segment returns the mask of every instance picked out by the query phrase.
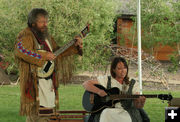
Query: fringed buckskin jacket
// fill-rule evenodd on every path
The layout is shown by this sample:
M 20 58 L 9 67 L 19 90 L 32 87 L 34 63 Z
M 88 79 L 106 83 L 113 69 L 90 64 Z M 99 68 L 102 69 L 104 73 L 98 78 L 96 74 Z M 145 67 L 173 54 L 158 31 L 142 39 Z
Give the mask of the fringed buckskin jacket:
M 31 111 L 34 106 L 38 115 L 39 102 L 38 91 L 38 82 L 37 71 L 37 67 L 40 67 L 44 65 L 46 61 L 45 58 L 46 52 L 43 52 L 39 50 L 37 50 L 39 45 L 33 33 L 29 27 L 27 27 L 19 33 L 15 42 L 15 48 L 14 50 L 15 58 L 19 68 L 20 86 L 21 95 L 20 102 L 20 115 L 31 115 Z M 54 74 L 53 82 L 55 93 L 55 101 L 56 109 L 60 108 L 59 107 L 58 88 L 60 79 L 65 82 L 66 81 L 72 76 L 73 68 L 73 59 L 72 54 L 77 54 L 79 53 L 77 49 L 73 44 L 71 47 L 70 47 L 56 58 L 55 61 L 55 65 Z M 53 50 L 53 52 L 59 48 L 56 43 L 51 36 L 49 39 L 48 39 Z

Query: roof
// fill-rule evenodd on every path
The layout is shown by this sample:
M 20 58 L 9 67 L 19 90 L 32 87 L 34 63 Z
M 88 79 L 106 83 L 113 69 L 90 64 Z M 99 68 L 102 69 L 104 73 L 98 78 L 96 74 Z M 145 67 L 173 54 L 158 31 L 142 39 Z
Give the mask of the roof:
M 117 12 L 118 14 L 127 15 L 136 15 L 137 13 L 136 14 L 137 8 L 137 0 L 114 0 L 118 5 Z M 177 0 L 171 0 L 173 1 L 170 0 L 168 2 L 167 0 L 167 5 L 171 7 L 171 5 L 172 7 L 171 2 L 173 2 L 175 3 L 179 1 Z
M 117 12 L 118 14 L 131 15 L 136 15 L 136 10 L 137 4 L 136 0 L 118 0 L 117 4 L 118 3 L 119 4 L 118 7 Z

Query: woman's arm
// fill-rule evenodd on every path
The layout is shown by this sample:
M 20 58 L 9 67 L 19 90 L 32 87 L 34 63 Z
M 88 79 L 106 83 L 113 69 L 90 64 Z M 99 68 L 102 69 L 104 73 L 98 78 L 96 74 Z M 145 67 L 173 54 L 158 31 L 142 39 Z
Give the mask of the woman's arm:
M 100 83 L 96 80 L 88 80 L 90 81 L 85 81 L 83 84 L 83 86 L 86 90 L 97 94 L 102 97 L 107 95 L 107 93 L 103 90 L 96 87 L 95 84 L 99 84 Z
M 140 97 L 134 100 L 134 106 L 137 108 L 143 108 L 145 103 L 146 99 L 144 96 L 140 96 Z M 140 93 L 135 93 L 138 94 Z

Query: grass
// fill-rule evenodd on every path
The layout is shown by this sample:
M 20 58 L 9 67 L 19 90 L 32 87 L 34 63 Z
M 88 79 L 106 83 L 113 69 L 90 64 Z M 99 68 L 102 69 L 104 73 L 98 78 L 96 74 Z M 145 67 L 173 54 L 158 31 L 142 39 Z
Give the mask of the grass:
M 19 86 L 4 86 L 0 87 L 0 121 L 5 122 L 25 122 L 25 117 L 19 116 L 19 105 L 20 93 Z M 66 86 L 60 85 L 59 91 L 60 99 L 60 110 L 83 110 L 82 104 L 81 103 L 84 90 L 82 86 L 80 85 L 68 85 Z M 148 114 L 151 120 L 151 122 L 164 122 L 165 120 L 165 107 L 169 106 L 165 100 L 163 104 L 162 100 L 150 98 L 146 100 L 146 104 L 144 108 Z M 169 91 L 145 91 L 142 93 L 147 94 L 168 94 Z M 180 97 L 180 92 L 178 91 L 172 91 L 171 93 L 173 97 Z
M 168 105 L 167 101 L 163 101 L 159 99 L 149 98 L 150 99 L 146 99 L 146 103 L 144 107 L 144 108 L 148 114 L 150 118 L 151 122 L 165 122 L 165 107 L 168 107 Z M 167 94 L 170 92 L 164 91 L 144 91 L 143 94 Z M 170 93 L 173 95 L 171 96 L 176 97 L 180 97 L 180 92 L 178 91 L 174 91 Z

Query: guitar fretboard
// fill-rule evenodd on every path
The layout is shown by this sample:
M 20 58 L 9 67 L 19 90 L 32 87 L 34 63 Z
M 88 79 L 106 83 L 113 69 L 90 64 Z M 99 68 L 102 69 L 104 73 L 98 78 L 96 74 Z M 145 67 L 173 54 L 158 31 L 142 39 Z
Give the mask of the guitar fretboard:
M 154 94 L 156 95 L 111 95 L 109 96 L 111 100 L 115 100 L 118 99 L 116 100 L 127 99 L 135 99 L 140 97 L 141 96 L 145 96 L 147 98 L 158 98 L 158 95 Z
M 75 40 L 73 40 L 68 43 L 63 47 L 54 52 L 55 55 L 57 56 L 62 53 L 70 47 L 75 43 Z
M 55 50 L 54 55 L 58 56 L 58 55 L 62 53 L 70 47 L 76 42 L 76 39 L 74 39 L 68 43 L 64 46 L 60 48 L 56 51 Z M 81 34 L 77 35 L 81 38 L 82 38 L 86 36 L 89 32 L 89 24 L 81 31 Z

